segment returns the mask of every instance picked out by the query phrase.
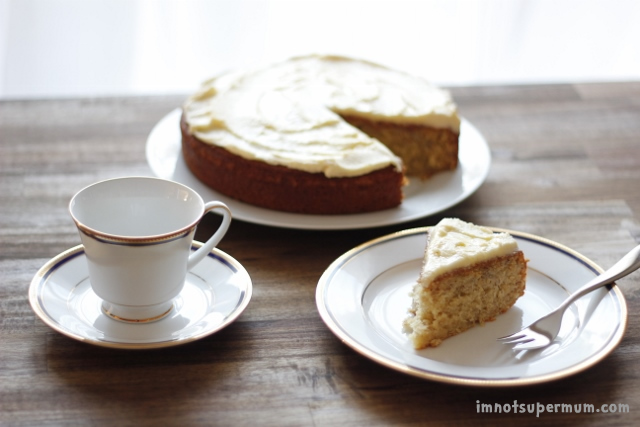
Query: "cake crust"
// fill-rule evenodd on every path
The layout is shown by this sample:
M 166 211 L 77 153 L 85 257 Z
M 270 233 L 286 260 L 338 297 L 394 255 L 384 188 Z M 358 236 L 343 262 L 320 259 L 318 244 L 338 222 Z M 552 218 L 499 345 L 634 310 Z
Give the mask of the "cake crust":
M 289 212 L 311 214 L 350 214 L 383 210 L 398 206 L 403 201 L 402 187 L 405 183 L 404 174 L 393 166 L 387 167 L 362 176 L 343 178 L 327 178 L 323 173 L 310 173 L 264 162 L 246 159 L 229 152 L 224 148 L 202 142 L 189 132 L 189 128 L 183 115 L 181 119 L 182 149 L 184 160 L 193 174 L 206 185 L 221 193 L 241 201 L 265 208 Z

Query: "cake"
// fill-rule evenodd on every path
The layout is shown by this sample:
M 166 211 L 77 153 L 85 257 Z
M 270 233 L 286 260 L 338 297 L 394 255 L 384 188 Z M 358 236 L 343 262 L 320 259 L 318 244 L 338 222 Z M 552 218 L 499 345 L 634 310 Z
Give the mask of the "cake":
M 445 218 L 428 231 L 427 243 L 420 275 L 411 292 L 412 303 L 403 326 L 415 349 L 438 346 L 445 339 L 469 329 L 475 325 L 491 321 L 512 307 L 525 290 L 527 262 L 515 239 L 507 232 L 499 232 L 454 218 Z
M 313 214 L 341 214 L 370 212 L 396 207 L 402 202 L 404 186 L 409 175 L 425 179 L 441 171 L 457 168 L 460 120 L 450 94 L 417 77 L 366 61 L 336 56 L 310 55 L 291 59 L 254 70 L 227 73 L 209 80 L 184 103 L 181 124 L 183 157 L 190 171 L 200 180 L 218 192 L 247 203 L 275 210 Z

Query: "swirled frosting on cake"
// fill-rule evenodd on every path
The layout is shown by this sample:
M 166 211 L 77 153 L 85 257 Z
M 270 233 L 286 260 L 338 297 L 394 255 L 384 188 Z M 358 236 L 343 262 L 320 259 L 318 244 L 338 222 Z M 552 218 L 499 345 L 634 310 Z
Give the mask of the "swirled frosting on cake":
M 429 240 L 421 273 L 421 277 L 426 283 L 431 279 L 459 268 L 466 267 L 492 258 L 510 254 L 518 250 L 518 245 L 514 238 L 508 233 L 495 233 L 489 228 L 475 225 L 456 218 L 444 218 L 433 228 L 429 232 Z
M 219 146 L 241 157 L 314 173 L 322 173 L 329 178 L 358 176 L 393 165 L 400 171 L 403 162 L 383 144 L 347 123 L 340 116 L 344 114 L 400 124 L 417 124 L 459 132 L 460 122 L 455 105 L 448 93 L 419 78 L 368 62 L 343 57 L 315 55 L 295 58 L 267 67 L 240 73 L 229 73 L 206 81 L 199 90 L 185 102 L 183 109 L 190 132 L 201 141 Z

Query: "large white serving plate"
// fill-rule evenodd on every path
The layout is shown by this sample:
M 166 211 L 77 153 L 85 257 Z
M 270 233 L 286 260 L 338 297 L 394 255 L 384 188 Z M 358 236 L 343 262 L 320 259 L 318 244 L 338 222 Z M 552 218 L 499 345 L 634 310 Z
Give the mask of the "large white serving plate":
M 479 131 L 465 119 L 462 120 L 459 144 L 459 167 L 454 171 L 441 173 L 425 181 L 411 179 L 409 185 L 404 189 L 405 199 L 399 207 L 372 213 L 345 215 L 311 215 L 290 213 L 266 209 L 244 203 L 213 190 L 198 180 L 189 170 L 185 164 L 181 152 L 181 137 L 179 125 L 181 110 L 175 109 L 158 122 L 149 135 L 146 147 L 147 162 L 156 176 L 185 184 L 199 193 L 206 200 L 220 200 L 228 205 L 236 219 L 259 224 L 286 228 L 326 230 L 367 228 L 402 223 L 438 213 L 463 201 L 477 190 L 487 177 L 491 162 L 491 154 L 486 141 Z
M 540 383 L 560 379 L 584 370 L 600 361 L 613 351 L 622 339 L 627 324 L 627 309 L 623 295 L 615 284 L 590 293 L 576 302 L 567 312 L 558 338 L 548 348 L 526 351 L 514 351 L 510 346 L 497 342 L 496 338 L 515 332 L 558 306 L 569 294 L 600 273 L 602 269 L 580 254 L 560 244 L 532 235 L 506 230 L 513 235 L 529 261 L 526 292 L 509 311 L 483 326 L 478 326 L 444 341 L 439 347 L 415 350 L 402 330 L 402 324 L 411 302 L 409 292 L 419 274 L 429 226 L 395 233 L 368 242 L 349 251 L 333 262 L 323 274 L 317 286 L 316 301 L 321 317 L 332 332 L 346 344 L 363 355 L 387 367 L 422 378 L 449 383 L 478 386 L 511 386 Z

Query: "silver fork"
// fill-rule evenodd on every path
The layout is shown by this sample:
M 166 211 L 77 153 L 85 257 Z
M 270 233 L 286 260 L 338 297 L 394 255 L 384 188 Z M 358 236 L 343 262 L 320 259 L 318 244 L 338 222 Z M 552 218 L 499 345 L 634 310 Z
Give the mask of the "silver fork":
M 513 334 L 496 339 L 506 344 L 517 344 L 512 348 L 515 350 L 529 350 L 541 348 L 548 346 L 555 338 L 559 332 L 565 310 L 576 300 L 588 293 L 600 287 L 611 283 L 631 273 L 640 267 L 640 245 L 633 249 L 609 269 L 600 275 L 590 281 L 568 297 L 560 306 L 548 314 L 537 320 L 527 327 Z

